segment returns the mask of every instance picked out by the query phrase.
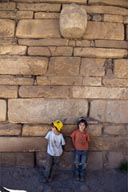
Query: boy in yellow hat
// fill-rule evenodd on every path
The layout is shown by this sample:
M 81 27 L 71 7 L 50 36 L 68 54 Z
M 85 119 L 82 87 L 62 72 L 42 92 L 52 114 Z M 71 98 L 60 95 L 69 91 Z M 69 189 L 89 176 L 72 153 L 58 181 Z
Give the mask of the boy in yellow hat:
M 47 139 L 48 140 L 47 151 L 46 166 L 44 174 L 44 178 L 43 182 L 48 182 L 52 181 L 53 177 L 53 175 L 57 169 L 59 165 L 60 158 L 61 154 L 62 156 L 63 150 L 62 146 L 65 145 L 65 141 L 63 136 L 61 132 L 63 125 L 63 124 L 60 120 L 56 120 L 52 122 L 52 126 L 50 131 L 46 134 L 45 139 Z

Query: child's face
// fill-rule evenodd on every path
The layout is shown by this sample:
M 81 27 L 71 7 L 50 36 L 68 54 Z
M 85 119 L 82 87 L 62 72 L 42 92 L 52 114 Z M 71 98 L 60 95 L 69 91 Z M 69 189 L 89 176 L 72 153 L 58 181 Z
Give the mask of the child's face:
M 57 127 L 52 126 L 51 128 L 54 133 L 57 134 L 58 134 L 58 132 L 56 128 Z
M 84 131 L 86 127 L 85 123 L 81 122 L 79 125 L 79 129 L 82 133 Z

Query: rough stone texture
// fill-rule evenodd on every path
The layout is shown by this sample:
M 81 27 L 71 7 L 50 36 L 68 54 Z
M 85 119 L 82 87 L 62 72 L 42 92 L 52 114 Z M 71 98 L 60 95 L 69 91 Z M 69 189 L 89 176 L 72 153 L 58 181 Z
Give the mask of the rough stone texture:
M 0 26 L 1 24 L 0 31 L 0 37 L 13 37 L 14 35 L 15 26 L 15 22 L 13 20 L 9 20 L 8 18 L 8 20 L 6 19 L 4 20 L 0 19 Z
M 18 9 L 21 10 L 26 10 L 39 11 L 54 12 L 59 12 L 60 11 L 60 7 L 61 5 L 60 4 L 56 4 L 42 3 L 35 3 L 37 4 L 33 3 L 29 4 L 31 3 L 18 3 L 17 6 Z
M 120 41 L 106 40 L 95 40 L 95 43 L 96 47 L 100 47 L 113 48 L 119 48 L 120 49 L 121 48 L 128 49 L 128 42 L 126 41 Z
M 117 23 L 100 22 L 88 22 L 87 28 L 84 35 L 84 39 L 100 39 L 117 40 L 124 40 L 124 31 L 123 24 Z
M 44 139 L 40 137 L 28 137 L 30 138 L 24 137 L 0 137 L 0 151 L 3 152 L 20 152 L 18 151 L 23 152 L 32 152 L 41 150 L 44 145 L 44 148 L 46 148 L 46 146 L 45 139 Z
M 5 121 L 6 119 L 6 104 L 5 100 L 0 100 L 0 121 Z
M 115 64 L 114 71 L 115 76 L 119 78 L 128 78 L 128 59 L 121 59 L 119 60 L 115 60 Z
M 87 14 L 85 10 L 81 7 L 75 4 L 70 4 L 72 5 L 67 5 L 67 7 L 65 6 L 62 10 L 60 14 L 60 31 L 63 37 L 66 38 L 70 38 L 72 39 L 79 38 L 83 37 L 84 34 L 86 29 L 87 23 Z
M 0 14 L 0 18 L 5 19 L 32 19 L 33 17 L 33 12 L 31 11 L 1 11 Z
M 0 84 L 3 85 L 8 85 L 6 84 L 11 85 L 33 85 L 34 81 L 34 79 L 30 77 L 20 77 L 8 75 L 0 75 Z
M 106 15 L 108 14 L 104 15 L 104 21 L 107 22 L 112 22 L 123 23 L 123 16 L 117 15 Z
M 117 152 L 109 152 L 108 155 L 108 163 L 110 168 L 117 168 L 119 166 L 120 162 L 122 162 L 124 159 L 123 154 L 120 152 L 121 153 Z
M 99 99 L 97 98 L 104 99 L 128 99 L 128 89 L 122 88 L 115 88 L 99 87 L 81 87 L 75 86 L 77 87 L 73 87 L 72 90 L 73 98 L 85 98 L 85 99 L 90 98 Z
M 79 74 L 79 72 L 80 58 L 78 57 L 52 57 L 50 61 L 49 66 L 48 74 L 51 75 L 56 75 L 60 76 L 65 74 L 69 76 L 74 76 Z M 63 62 L 63 66 L 62 64 Z
M 103 81 L 103 85 L 111 87 L 128 87 L 128 79 L 124 79 L 112 78 L 104 78 Z
M 128 4 L 126 0 L 115 0 L 117 1 L 113 0 L 109 1 L 105 0 L 89 0 L 89 4 L 97 3 L 101 3 L 111 5 L 121 6 L 124 7 L 128 7 Z
M 40 85 L 82 85 L 82 77 L 77 77 L 79 76 L 74 77 L 68 76 L 50 76 L 46 77 L 45 75 L 45 77 L 41 76 L 37 76 L 37 84 Z M 91 81 L 92 83 L 92 80 L 88 80 L 89 82 Z
M 34 167 L 34 153 L 20 153 L 16 152 L 18 153 L 0 153 L 0 165 L 3 166 L 13 166 L 28 167 Z
M 69 98 L 70 96 L 70 91 L 68 87 L 58 86 L 22 86 L 21 88 L 20 86 L 19 93 L 20 97 L 29 98 L 41 98 L 39 97 L 43 98 L 41 97 L 46 98 Z
M 25 136 L 45 136 L 48 131 L 50 130 L 50 126 L 46 125 L 25 125 L 23 126 L 22 135 Z
M 0 10 L 15 10 L 16 7 L 16 3 L 12 2 L 8 3 L 9 2 L 3 2 L 1 3 L 0 4 Z
M 127 16 L 128 12 L 128 9 L 114 6 L 108 6 L 96 5 L 93 5 L 89 6 L 84 6 L 85 10 L 86 8 L 87 13 L 92 14 L 105 14 L 120 15 Z
M 9 55 L 25 55 L 26 51 L 26 46 L 19 46 L 13 45 L 9 45 L 7 46 L 0 46 L 0 55 L 6 55 L 4 54 Z
M 89 57 L 96 58 L 100 57 L 98 58 L 121 58 L 126 57 L 128 53 L 127 54 L 127 50 L 123 49 L 113 49 L 97 48 L 75 48 L 74 51 L 74 56 Z
M 42 12 L 38 12 L 36 13 L 35 14 L 35 19 L 59 19 L 59 15 L 61 14 L 57 13 L 50 13 Z
M 58 117 L 58 119 L 60 119 L 64 121 L 64 123 L 73 123 L 75 119 L 79 116 L 84 114 L 87 115 L 87 112 L 88 104 L 86 100 L 77 100 L 77 103 L 75 100 L 57 99 L 13 99 L 15 100 L 11 99 L 13 100 L 9 100 L 9 109 L 8 113 L 9 119 L 10 122 L 21 123 L 21 122 L 28 123 L 50 123 Z M 54 113 L 49 113 L 49 111 L 53 111 L 51 110 L 55 108 Z
M 87 169 L 92 170 L 96 170 L 104 168 L 103 167 L 103 165 L 102 152 L 91 152 L 90 154 L 89 152 L 88 159 Z
M 19 74 L 30 75 L 42 75 L 46 73 L 48 61 L 47 58 L 42 58 L 38 57 L 32 58 L 34 57 L 25 57 L 27 56 L 21 57 L 15 57 L 17 56 L 12 57 L 3 56 L 0 60 L 0 74 L 11 74 L 15 75 Z
M 128 123 L 128 113 L 127 111 L 128 103 L 127 99 L 126 101 L 119 101 L 121 100 L 115 101 L 111 101 L 95 100 L 97 101 L 92 101 L 91 103 L 91 107 L 90 116 L 93 118 L 98 120 L 102 122 L 109 122 L 117 124 L 120 123 Z
M 54 20 L 56 19 L 52 20 L 20 20 L 17 27 L 16 36 L 22 38 L 58 38 L 60 37 L 58 20 Z
M 17 93 L 18 87 L 16 86 L 6 86 L 2 85 L 4 86 L 0 85 L 0 98 L 17 98 Z
M 98 76 L 96 77 L 100 77 L 104 76 L 105 72 L 105 68 L 104 65 L 105 59 L 95 59 L 89 58 L 91 59 L 87 58 L 83 58 L 81 63 L 80 74 L 86 76 L 94 77 Z
M 21 133 L 22 126 L 19 124 L 13 124 L 5 122 L 1 123 L 0 124 L 0 135 L 3 136 L 19 136 Z
M 119 125 L 115 126 L 114 125 L 112 126 L 105 126 L 103 130 L 103 133 L 107 135 L 118 135 L 116 136 L 121 135 L 127 135 L 125 127 L 122 125 L 123 126 Z

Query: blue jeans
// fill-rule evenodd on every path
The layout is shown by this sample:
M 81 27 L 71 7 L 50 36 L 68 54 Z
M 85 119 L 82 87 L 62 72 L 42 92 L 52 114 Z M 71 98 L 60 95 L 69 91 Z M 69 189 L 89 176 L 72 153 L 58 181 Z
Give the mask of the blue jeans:
M 74 172 L 75 176 L 80 176 L 78 175 L 83 176 L 84 176 L 86 171 L 86 167 L 87 157 L 87 151 L 83 150 L 75 150 L 74 153 Z

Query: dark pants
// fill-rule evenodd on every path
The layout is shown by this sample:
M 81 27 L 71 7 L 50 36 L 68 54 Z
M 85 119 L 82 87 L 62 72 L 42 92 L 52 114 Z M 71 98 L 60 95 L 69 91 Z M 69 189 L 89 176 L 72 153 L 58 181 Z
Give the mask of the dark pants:
M 52 156 L 48 154 L 47 153 L 46 164 L 45 173 L 45 177 L 48 178 L 53 177 L 57 170 L 59 165 L 60 157 L 61 156 Z
M 78 175 L 83 176 L 84 176 L 86 171 L 86 167 L 87 157 L 87 151 L 83 150 L 75 150 L 74 153 L 74 172 L 75 176 L 80 176 Z

